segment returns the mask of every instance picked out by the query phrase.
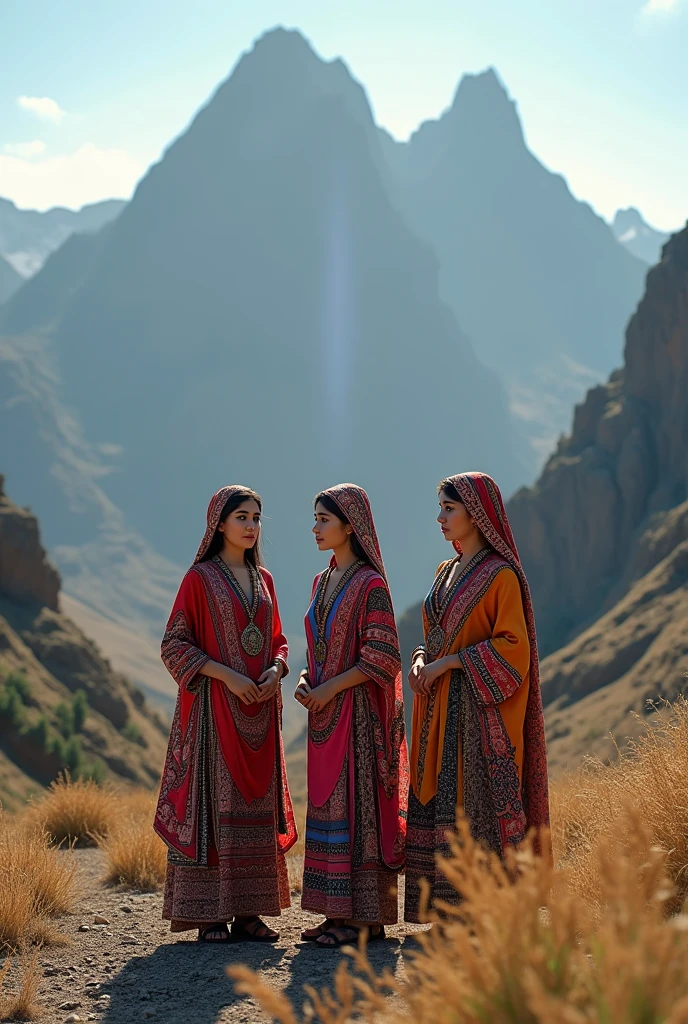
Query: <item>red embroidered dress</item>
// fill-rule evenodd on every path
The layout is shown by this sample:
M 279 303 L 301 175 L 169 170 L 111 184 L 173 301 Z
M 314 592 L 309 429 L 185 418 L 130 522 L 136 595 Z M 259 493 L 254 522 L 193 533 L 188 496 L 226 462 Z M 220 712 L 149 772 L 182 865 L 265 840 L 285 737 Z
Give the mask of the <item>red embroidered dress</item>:
M 436 854 L 448 854 L 447 833 L 454 827 L 457 808 L 463 808 L 475 838 L 502 856 L 507 845 L 520 843 L 529 828 L 539 829 L 549 823 L 547 764 L 535 625 L 529 590 L 499 491 L 492 478 L 474 472 L 451 478 L 464 505 L 490 546 L 473 557 L 446 593 L 444 585 L 454 561 L 442 564 L 423 608 L 427 662 L 458 653 L 462 667 L 437 679 L 429 695 L 415 695 L 408 821 L 405 920 L 419 921 L 421 878 L 430 882 L 431 899 L 456 903 L 460 897 L 436 865 Z
M 182 581 L 162 643 L 162 658 L 179 689 L 154 825 L 156 831 L 170 848 L 162 918 L 172 920 L 172 931 L 253 914 L 277 915 L 290 904 L 288 879 L 284 855 L 297 839 L 285 768 L 281 736 L 281 694 L 261 704 L 244 705 L 221 681 L 204 676 L 201 669 L 209 659 L 228 666 L 256 681 L 274 659 L 287 660 L 288 647 L 282 631 L 272 577 L 262 566 L 258 573 L 260 592 L 254 622 L 265 638 L 261 652 L 249 658 L 239 639 L 250 621 L 245 599 L 220 557 L 202 561 L 216 530 L 222 510 L 234 487 L 220 490 L 208 509 L 208 529 L 195 562 Z
M 324 637 L 319 634 L 316 611 L 322 574 L 314 581 L 312 602 L 305 620 L 309 677 L 314 687 L 356 666 L 369 680 L 342 692 L 320 712 L 309 712 L 308 739 L 308 794 L 302 908 L 329 917 L 391 924 L 397 922 L 396 874 L 404 867 L 408 766 L 404 724 L 400 653 L 393 609 L 367 495 L 362 489 L 348 483 L 326 491 L 349 520 L 371 564 L 360 563 L 344 576 L 330 599 Z M 327 653 L 322 665 L 315 659 L 319 640 L 327 643 Z

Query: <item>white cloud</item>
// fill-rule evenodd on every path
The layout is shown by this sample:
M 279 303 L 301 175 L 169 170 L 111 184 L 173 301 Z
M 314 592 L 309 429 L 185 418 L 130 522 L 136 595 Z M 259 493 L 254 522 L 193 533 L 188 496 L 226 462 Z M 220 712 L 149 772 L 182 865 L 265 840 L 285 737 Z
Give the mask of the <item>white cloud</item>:
M 681 0 L 647 0 L 642 10 L 642 13 L 647 15 L 659 13 L 666 13 L 676 10 L 681 2 Z
M 47 97 L 36 97 L 20 96 L 17 102 L 20 107 L 35 114 L 40 118 L 58 124 L 63 120 L 65 113 L 54 99 Z
M 86 204 L 108 198 L 129 198 L 146 167 L 123 149 L 100 149 L 89 141 L 73 153 L 29 160 L 16 155 L 0 155 L 0 180 L 2 184 L 2 196 L 13 201 L 21 208 L 44 210 L 57 205 L 77 209 Z
M 8 143 L 4 145 L 4 152 L 17 157 L 26 158 L 38 155 L 44 152 L 46 148 L 45 142 L 38 140 L 21 143 Z

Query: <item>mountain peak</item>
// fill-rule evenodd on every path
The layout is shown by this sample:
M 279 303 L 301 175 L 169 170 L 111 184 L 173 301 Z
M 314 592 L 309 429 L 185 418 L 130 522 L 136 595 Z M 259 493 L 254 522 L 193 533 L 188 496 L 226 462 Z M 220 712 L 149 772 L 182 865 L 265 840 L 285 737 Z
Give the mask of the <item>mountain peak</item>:
M 661 249 L 668 239 L 669 235 L 658 230 L 647 223 L 638 209 L 634 207 L 616 210 L 612 225 L 613 233 L 619 242 L 635 256 L 647 264 L 654 265 L 661 257 Z
M 482 135 L 487 132 L 492 137 L 507 141 L 523 142 L 523 133 L 515 102 L 510 97 L 497 72 L 492 66 L 481 72 L 464 75 L 459 82 L 452 104 L 447 116 L 460 125 L 462 130 L 470 130 Z

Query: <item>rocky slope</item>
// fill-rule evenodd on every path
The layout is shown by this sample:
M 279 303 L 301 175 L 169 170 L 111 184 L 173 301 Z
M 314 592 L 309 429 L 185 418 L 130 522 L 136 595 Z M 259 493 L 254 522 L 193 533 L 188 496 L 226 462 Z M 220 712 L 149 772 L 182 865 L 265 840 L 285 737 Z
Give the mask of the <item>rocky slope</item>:
M 166 727 L 139 691 L 113 670 L 96 647 L 60 609 L 60 579 L 41 546 L 37 522 L 29 510 L 17 507 L 4 495 L 3 480 L 0 476 L 0 797 L 5 805 L 12 806 L 67 766 L 74 774 L 86 772 L 152 787 L 158 781 L 166 743 Z
M 672 238 L 664 248 L 662 261 L 649 272 L 646 293 L 627 330 L 624 366 L 603 386 L 593 389 L 575 412 L 571 436 L 562 440 L 536 484 L 517 493 L 509 504 L 509 512 L 533 591 L 543 650 L 548 653 L 561 646 L 624 596 L 639 571 L 638 550 L 645 551 L 643 536 L 688 497 L 688 280 L 688 228 Z M 650 555 L 644 554 L 643 572 L 654 568 Z

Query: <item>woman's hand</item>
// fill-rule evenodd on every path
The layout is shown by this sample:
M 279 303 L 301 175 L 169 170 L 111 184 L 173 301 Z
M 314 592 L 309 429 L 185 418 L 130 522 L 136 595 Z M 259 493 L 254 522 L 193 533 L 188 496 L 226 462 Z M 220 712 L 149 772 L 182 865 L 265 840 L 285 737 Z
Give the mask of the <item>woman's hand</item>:
M 310 682 L 307 669 L 303 669 L 300 674 L 294 694 L 294 698 L 303 705 L 304 697 L 311 691 Z
M 245 704 L 248 705 L 259 702 L 262 695 L 260 687 L 247 677 L 228 668 L 225 675 L 222 680 L 227 688 Z
M 457 659 L 455 655 L 448 656 L 434 661 L 422 666 L 418 674 L 418 683 L 419 689 L 415 691 L 421 694 L 428 695 L 436 681 L 443 675 L 457 667 L 456 663 Z
M 259 702 L 265 702 L 274 696 L 279 687 L 282 673 L 279 666 L 273 664 L 266 669 L 261 675 L 257 681 L 260 691 Z
M 413 693 L 422 694 L 420 675 L 422 670 L 425 666 L 425 659 L 424 655 L 417 655 L 411 667 L 408 677 L 408 683 Z
M 313 690 L 310 685 L 307 676 L 300 681 L 295 693 L 296 698 L 308 711 L 319 712 L 330 703 L 338 693 L 331 685 L 330 681 L 321 684 Z

